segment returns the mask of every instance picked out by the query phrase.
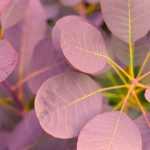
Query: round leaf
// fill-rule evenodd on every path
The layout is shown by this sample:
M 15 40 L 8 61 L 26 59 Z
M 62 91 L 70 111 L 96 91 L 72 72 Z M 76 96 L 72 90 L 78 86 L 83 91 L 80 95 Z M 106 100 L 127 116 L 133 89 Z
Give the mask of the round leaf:
M 149 103 L 150 101 L 150 88 L 148 88 L 149 89 L 146 89 L 145 94 L 145 98 Z
M 91 74 L 97 74 L 103 70 L 106 64 L 106 59 L 105 61 L 103 57 L 98 56 L 99 54 L 106 55 L 106 49 L 105 45 L 104 40 L 101 33 L 93 26 L 86 21 L 82 18 L 77 16 L 68 16 L 59 20 L 53 30 L 53 36 L 55 40 L 55 44 L 59 45 L 59 42 L 64 55 L 73 67 L 83 72 Z
M 80 73 L 69 71 L 68 71 L 63 74 L 58 76 L 57 77 L 48 79 L 41 87 L 38 92 L 37 95 L 35 102 L 35 107 L 36 113 L 42 127 L 47 133 L 51 134 L 56 137 L 63 138 L 71 138 L 78 135 L 80 130 L 86 123 L 89 120 L 102 111 L 102 97 L 100 94 L 96 94 L 90 97 L 86 97 L 84 96 L 94 91 L 100 87 L 89 77 Z
M 132 38 L 133 42 L 145 36 L 149 30 L 150 28 L 150 22 L 148 18 L 149 18 L 150 12 L 149 5 L 150 7 L 150 1 L 148 0 L 142 0 L 144 1 L 138 0 L 100 0 L 102 8 L 104 19 L 109 28 L 112 32 L 115 35 L 122 40 L 126 42 L 128 42 L 130 38 L 129 35 L 130 33 L 132 36 Z M 130 29 L 131 27 L 131 31 Z
M 138 129 L 132 120 L 128 118 L 128 116 L 122 113 L 118 112 L 109 112 L 101 115 L 97 115 L 93 120 L 89 121 L 89 122 L 82 130 L 80 134 L 77 146 L 77 150 L 124 150 L 142 150 L 142 142 L 140 133 Z

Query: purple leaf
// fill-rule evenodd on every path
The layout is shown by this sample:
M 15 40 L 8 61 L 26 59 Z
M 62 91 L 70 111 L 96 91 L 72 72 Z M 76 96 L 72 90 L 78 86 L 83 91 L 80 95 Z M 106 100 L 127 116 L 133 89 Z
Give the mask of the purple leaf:
M 142 0 L 144 1 L 136 0 L 100 0 L 102 8 L 103 16 L 105 21 L 108 26 L 108 27 L 112 32 L 115 35 L 122 40 L 126 42 L 130 41 L 129 40 L 129 35 L 130 29 L 129 25 L 131 25 L 132 38 L 133 42 L 134 42 L 143 37 L 147 34 L 150 28 L 150 22 L 147 18 L 149 17 L 150 11 L 149 7 L 150 5 L 150 1 L 148 0 Z
M 61 32 L 68 23 L 74 21 L 72 22 L 76 22 L 80 21 L 78 20 L 83 21 L 83 18 L 82 18 L 78 16 L 70 15 L 72 16 L 67 16 L 62 18 L 58 20 L 53 28 L 52 33 L 52 40 L 53 44 L 57 50 L 60 50 L 61 49 L 60 42 L 60 38 Z
M 145 98 L 149 103 L 150 101 L 150 88 L 148 88 L 149 89 L 146 89 L 145 94 Z
M 125 65 L 129 65 L 130 56 L 129 55 L 128 44 L 120 40 L 116 37 L 115 36 L 111 36 L 110 44 L 109 49 L 115 58 L 116 58 L 122 63 Z M 148 37 L 147 36 L 141 39 L 136 42 L 135 43 L 134 52 L 135 50 L 134 57 L 135 62 L 134 62 L 136 66 L 141 66 L 142 63 L 149 49 L 150 45 L 150 41 Z M 113 53 L 116 51 L 117 51 L 117 53 Z
M 10 5 L 6 7 L 9 7 L 2 13 L 0 18 L 1 18 L 2 27 L 5 29 L 7 29 L 12 26 L 16 24 L 22 20 L 23 20 L 23 18 L 26 12 L 26 8 L 27 10 L 29 0 L 10 0 L 12 1 L 8 4 Z
M 37 73 L 36 76 L 35 76 L 29 80 L 28 84 L 32 92 L 36 94 L 37 91 L 43 82 L 49 78 L 59 74 L 63 72 L 69 67 L 66 63 L 64 56 L 59 52 L 54 49 L 49 38 L 50 37 L 45 37 L 44 39 L 39 42 L 39 43 L 35 48 L 35 49 L 34 53 L 30 62 L 30 64 L 28 72 L 30 74 L 34 74 L 34 72 L 40 72 L 39 73 L 39 74 Z M 45 59 L 40 59 L 43 58 Z
M 2 14 L 5 9 L 6 9 L 8 5 L 12 0 L 1 0 L 0 3 L 0 16 Z
M 88 123 L 87 124 L 82 130 L 79 137 L 77 146 L 77 150 L 102 150 L 142 150 L 142 141 L 140 133 L 138 129 L 134 123 L 126 114 L 118 112 L 110 112 L 99 115 L 98 115 Z
M 46 34 L 47 27 L 46 22 L 47 17 L 44 9 L 39 1 L 40 0 L 30 0 L 30 2 L 26 12 L 24 18 L 20 23 L 15 26 L 12 27 L 7 30 L 6 31 L 4 38 L 8 39 L 11 43 L 18 51 L 20 58 L 20 63 L 18 67 L 20 68 L 20 66 L 26 70 L 29 64 L 31 58 L 34 51 L 35 46 L 37 45 L 39 41 L 43 39 Z
M 58 17 L 60 10 L 60 6 L 57 4 L 53 4 L 49 5 L 45 5 L 44 8 L 47 15 L 47 18 L 50 19 L 56 19 L 54 18 Z
M 93 74 L 97 74 L 103 70 L 106 64 L 106 61 L 102 57 L 95 55 L 97 54 L 101 54 L 105 55 L 106 53 L 106 49 L 104 41 L 102 35 L 97 29 L 87 22 L 82 18 L 77 16 L 68 16 L 61 19 L 57 22 L 55 27 L 53 31 L 53 33 L 55 41 L 59 41 L 60 39 L 60 44 L 64 55 L 71 64 L 77 69 L 83 72 Z
M 0 132 L 0 150 L 8 150 L 8 145 L 10 133 L 6 132 Z
M 22 23 L 18 23 L 20 24 L 16 24 L 15 26 L 11 27 L 6 30 L 4 35 L 4 39 L 6 39 L 12 44 L 10 45 L 14 45 L 13 46 L 17 51 L 19 54 L 20 44 L 21 46 L 21 41 L 22 27 Z
M 13 130 L 13 129 L 16 125 L 20 119 L 19 115 L 14 111 L 13 111 L 8 107 L 2 107 L 1 105 L 0 112 L 0 132 L 6 132 L 4 131 L 8 132 Z
M 47 133 L 51 134 L 56 137 L 63 138 L 71 138 L 78 135 L 80 130 L 85 124 L 88 120 L 89 120 L 94 116 L 102 111 L 102 97 L 100 94 L 96 94 L 92 96 L 87 96 L 90 93 L 94 91 L 100 87 L 89 77 L 80 73 L 69 71 L 67 71 L 67 72 L 54 78 L 50 78 L 45 82 L 43 84 L 39 90 L 35 101 L 35 107 L 36 113 L 42 127 Z M 86 94 L 87 97 L 85 97 Z
M 39 123 L 37 119 L 34 111 L 29 112 L 31 113 L 26 114 L 26 115 L 23 121 L 22 121 L 17 125 L 15 129 L 11 134 L 9 142 L 9 148 L 13 150 L 17 150 L 22 149 L 26 147 L 31 144 L 32 144 L 44 133 L 39 124 Z
M 44 136 L 41 136 L 37 142 L 32 145 L 31 146 L 32 150 L 76 150 L 76 139 L 70 139 L 64 140 L 55 138 L 51 136 L 46 135 L 42 135 Z
M 80 0 L 60 0 L 61 3 L 66 6 L 73 6 L 78 4 L 82 1 Z
M 29 6 L 22 25 L 22 37 L 20 50 L 21 52 L 22 65 L 24 66 L 28 65 L 28 63 L 32 57 L 33 51 L 36 45 L 40 40 L 44 38 L 47 29 L 46 20 L 46 14 L 39 0 L 30 0 Z
M 97 12 L 93 14 L 93 15 L 88 17 L 88 19 L 94 26 L 98 28 L 102 25 L 104 20 L 103 21 L 103 17 L 101 12 Z
M 99 0 L 85 0 L 86 2 L 93 3 L 99 3 L 101 1 Z
M 150 129 L 147 124 L 143 116 L 140 117 L 135 120 L 135 122 L 139 128 L 142 136 L 143 148 L 143 150 L 149 150 L 150 146 Z M 150 116 L 149 115 L 147 116 L 150 121 Z
M 13 71 L 15 69 L 17 62 L 17 54 L 13 47 L 11 46 L 9 42 L 5 40 L 1 40 L 0 43 L 0 82 L 4 81 Z

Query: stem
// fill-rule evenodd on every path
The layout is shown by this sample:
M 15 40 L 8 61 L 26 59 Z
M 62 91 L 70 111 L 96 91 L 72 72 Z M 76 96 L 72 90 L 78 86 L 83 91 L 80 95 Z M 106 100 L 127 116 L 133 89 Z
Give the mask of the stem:
M 60 65 L 64 63 L 64 61 L 62 61 L 57 64 L 51 66 L 47 66 L 41 69 L 34 71 L 25 77 L 21 80 L 19 81 L 13 86 L 11 88 L 13 91 L 17 89 L 27 82 L 28 81 L 38 76 L 43 73 L 48 72 L 46 71 L 51 71 L 52 69 L 56 69 L 54 68 L 59 66 L 57 65 Z
M 141 89 L 145 89 L 150 88 L 150 86 L 145 85 L 140 83 L 138 83 L 137 86 L 143 88 Z
M 150 71 L 144 74 L 138 78 L 139 81 L 143 80 L 145 78 L 150 75 Z
M 113 111 L 116 111 L 121 108 L 123 101 L 121 100 L 113 109 Z
M 140 108 L 146 122 L 149 128 L 150 126 L 150 122 L 147 116 L 147 113 L 141 103 L 135 91 L 132 92 L 134 93 L 132 93 L 135 98 L 136 101 L 139 107 Z
M 17 107 L 18 107 L 18 109 L 22 111 L 23 110 L 23 106 L 19 99 L 18 100 L 18 96 L 15 94 L 16 93 L 12 91 L 10 85 L 5 81 L 6 82 L 2 82 L 2 84 L 5 88 L 10 94 L 12 98 L 15 102 Z
M 74 7 L 74 10 L 78 12 L 82 17 L 85 17 L 86 15 L 86 9 L 82 1 L 81 3 L 80 3 Z
M 128 0 L 128 31 L 129 29 L 128 34 L 128 41 L 129 45 L 130 57 L 130 72 L 132 77 L 134 78 L 134 47 L 132 41 L 132 27 L 131 12 L 131 2 L 132 1 Z
M 104 92 L 117 89 L 123 88 L 127 88 L 127 85 L 119 85 L 115 86 L 103 88 L 100 88 L 90 93 L 80 97 L 75 100 L 74 100 L 66 106 L 71 106 L 80 102 L 82 102 L 82 101 L 87 99 L 87 98 L 92 96 L 98 93 Z
M 103 95 L 103 96 L 111 98 L 118 98 L 118 93 L 105 92 L 101 94 Z
M 0 39 L 1 41 L 4 37 L 4 31 L 1 25 L 0 26 Z
M 107 60 L 105 61 L 110 65 L 111 65 L 113 69 L 114 69 L 121 79 L 122 81 L 126 83 L 126 81 L 124 77 L 125 76 L 121 76 L 123 75 L 119 72 L 122 72 L 128 79 L 132 80 L 133 78 L 121 67 L 114 61 L 109 57 L 105 55 L 94 52 L 93 52 L 86 50 L 87 53 L 100 57 L 102 57 Z
M 126 106 L 127 105 L 128 99 L 134 88 L 134 85 L 131 85 L 128 91 L 126 96 L 125 97 L 123 101 L 123 103 L 121 107 L 120 114 L 117 120 L 116 121 L 115 126 L 114 124 L 114 128 L 110 142 L 108 145 L 108 146 L 106 150 L 110 150 L 112 148 L 113 140 L 117 134 L 117 132 L 119 127 L 119 123 L 121 119 L 121 115 L 123 112 Z
M 122 72 L 127 78 L 131 80 L 134 79 L 133 77 L 128 74 L 125 70 L 114 61 L 109 57 L 103 54 L 100 54 L 96 52 L 91 52 L 90 50 L 86 50 L 85 52 L 85 49 L 80 48 L 82 47 L 77 47 L 76 45 L 76 49 L 77 48 L 83 52 L 84 52 L 100 57 L 102 57 L 107 60 L 106 61 L 109 65 L 113 66 L 112 67 L 116 72 L 124 83 L 127 83 L 124 77 L 120 72 Z
M 150 57 L 150 52 L 148 52 L 141 67 L 138 73 L 137 77 L 139 77 L 142 73 L 144 69 L 144 68 L 148 61 Z

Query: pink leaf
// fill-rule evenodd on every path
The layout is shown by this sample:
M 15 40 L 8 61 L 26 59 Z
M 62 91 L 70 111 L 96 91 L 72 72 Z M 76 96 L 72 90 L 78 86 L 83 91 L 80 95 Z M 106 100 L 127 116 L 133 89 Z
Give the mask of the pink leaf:
M 37 142 L 41 135 L 45 134 L 44 133 L 40 126 L 35 114 L 35 111 L 30 111 L 32 112 L 27 113 L 25 117 L 16 127 L 11 134 L 10 138 L 8 139 L 10 140 L 9 143 L 9 148 L 15 150 L 24 149 L 24 148 L 29 146 L 30 145 L 35 143 L 36 142 Z
M 122 41 L 116 37 L 115 36 L 111 36 L 110 44 L 110 48 L 109 49 L 114 56 L 115 57 L 122 63 L 126 65 L 129 65 L 130 60 L 129 55 L 128 44 Z M 143 62 L 145 57 L 149 50 L 150 44 L 149 44 L 150 42 L 149 37 L 145 36 L 147 37 L 145 37 L 141 39 L 136 42 L 135 43 L 134 51 L 135 51 L 134 55 L 135 59 L 133 60 L 136 62 L 134 62 L 136 66 L 141 66 L 142 62 Z M 117 51 L 117 53 L 113 53 L 116 51 Z
M 0 82 L 4 81 L 13 71 L 15 69 L 17 62 L 17 54 L 15 50 L 13 48 L 8 41 L 4 40 L 0 41 Z
M 82 130 L 79 137 L 78 141 L 77 150 L 142 150 L 142 142 L 140 133 L 138 129 L 134 123 L 126 114 L 118 112 L 110 112 L 99 115 L 98 115 L 87 124 Z
M 150 129 L 145 120 L 143 116 L 140 117 L 135 120 L 135 122 L 139 128 L 142 136 L 143 148 L 143 150 L 149 150 L 150 146 Z M 150 116 L 148 115 L 147 116 L 147 117 L 150 121 Z
M 133 42 L 134 42 L 143 37 L 147 34 L 150 28 L 150 22 L 148 18 L 150 14 L 150 8 L 149 10 L 150 2 L 149 0 L 142 0 L 144 1 L 138 0 L 100 0 L 102 8 L 103 16 L 105 21 L 112 33 L 122 40 L 126 42 L 130 41 L 129 40 L 129 35 L 130 29 L 129 25 L 131 26 L 132 38 Z
M 145 94 L 145 98 L 149 103 L 150 101 L 150 88 L 148 88 L 149 89 L 146 89 Z
M 101 1 L 99 0 L 84 0 L 87 2 L 92 3 L 97 3 Z
M 64 55 L 67 59 L 72 65 L 72 66 L 81 71 L 87 73 L 93 74 L 97 74 L 103 70 L 106 64 L 106 62 L 103 57 L 97 56 L 97 54 L 101 54 L 106 55 L 106 49 L 104 41 L 101 33 L 93 26 L 87 22 L 82 18 L 77 16 L 68 16 L 59 20 L 56 25 L 53 31 L 53 35 L 55 35 L 55 41 L 60 41 L 60 44 L 63 51 Z
M 65 71 L 68 66 L 66 63 L 64 56 L 63 57 L 62 53 L 57 52 L 53 47 L 49 38 L 50 37 L 46 37 L 38 43 L 38 44 L 35 48 L 35 50 L 33 54 L 32 58 L 30 62 L 28 73 L 29 77 L 30 75 L 32 76 L 33 74 L 33 78 L 30 78 L 28 82 L 28 84 L 32 92 L 36 94 L 37 90 L 40 88 L 41 84 L 49 78 L 59 74 Z M 43 58 L 45 59 L 40 59 Z M 35 73 L 35 77 L 34 75 Z
M 6 9 L 8 5 L 11 1 L 12 0 L 1 0 L 0 3 L 0 16 L 2 14 L 5 9 Z
M 37 95 L 35 102 L 35 107 L 36 113 L 42 127 L 47 133 L 51 134 L 56 137 L 63 138 L 71 138 L 78 135 L 81 129 L 86 123 L 89 120 L 102 111 L 102 97 L 100 94 L 96 94 L 90 97 L 90 95 L 88 98 L 87 94 L 88 94 L 96 90 L 99 86 L 89 77 L 80 73 L 69 71 L 67 71 L 67 72 L 54 78 L 51 78 L 46 81 L 41 87 L 38 92 Z M 86 94 L 87 97 L 85 97 Z
M 82 1 L 80 0 L 60 0 L 61 3 L 66 6 L 73 6 L 78 4 Z
M 11 0 L 11 2 L 9 4 L 8 8 L 2 13 L 1 18 L 2 27 L 5 29 L 6 29 L 16 24 L 22 20 L 23 20 L 24 16 L 26 12 L 26 8 L 27 10 L 29 0 Z
M 32 57 L 33 51 L 36 45 L 40 40 L 44 38 L 47 29 L 46 20 L 46 14 L 43 7 L 42 6 L 39 0 L 30 0 L 29 6 L 22 25 L 22 37 L 21 46 L 20 51 L 21 49 L 22 64 L 23 66 L 27 66 L 29 61 L 30 61 L 31 57 Z

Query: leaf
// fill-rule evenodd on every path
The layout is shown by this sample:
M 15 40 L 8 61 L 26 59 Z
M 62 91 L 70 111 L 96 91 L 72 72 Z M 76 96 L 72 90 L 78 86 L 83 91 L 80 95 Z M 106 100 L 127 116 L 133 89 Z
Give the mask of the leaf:
M 35 47 L 40 40 L 44 38 L 47 29 L 46 20 L 47 18 L 46 13 L 40 2 L 40 0 L 30 0 L 29 6 L 25 15 L 22 25 L 21 45 L 20 47 L 21 55 L 21 65 L 26 66 L 30 65 L 27 63 L 29 62 L 31 58 Z
M 6 132 L 0 132 L 0 149 L 3 150 L 8 150 L 8 145 L 10 133 Z
M 37 141 L 40 136 L 44 134 L 44 132 L 41 128 L 37 119 L 34 111 L 30 111 L 32 112 L 27 113 L 24 119 L 19 123 L 11 134 L 10 138 L 9 139 L 9 148 L 12 149 L 16 150 L 23 149 L 29 145 L 32 144 Z
M 128 118 L 128 116 L 126 114 L 118 112 L 107 112 L 109 113 L 104 113 L 100 115 L 98 115 L 93 119 L 87 123 L 87 124 L 82 130 L 79 137 L 77 146 L 77 150 L 125 150 L 142 150 L 142 141 L 140 133 L 138 129 L 132 120 Z
M 83 19 L 83 18 L 76 16 L 68 16 L 61 19 L 56 23 L 56 27 L 53 29 L 55 29 L 53 33 L 57 34 L 56 38 L 60 40 L 60 44 L 64 55 L 73 67 L 83 72 L 91 74 L 97 74 L 101 72 L 104 68 L 106 65 L 106 59 L 105 61 L 102 57 L 95 55 L 98 54 L 106 55 L 106 49 L 105 45 L 104 40 L 101 33 L 94 27 Z
M 20 63 L 18 67 L 19 69 L 22 67 L 25 73 L 29 65 L 29 63 L 31 59 L 35 49 L 35 47 L 39 42 L 41 40 L 46 36 L 46 31 L 48 27 L 46 23 L 47 16 L 46 13 L 39 0 L 30 0 L 29 5 L 27 9 L 27 11 L 24 16 L 24 18 L 20 23 L 15 26 L 12 27 L 7 30 L 6 29 L 5 38 L 6 38 L 11 42 L 14 47 L 18 50 L 20 58 Z
M 24 150 L 24 149 L 41 150 L 52 150 L 56 149 L 67 150 L 68 147 L 69 148 L 74 148 L 76 145 L 76 141 L 75 139 L 69 140 L 65 140 L 57 139 L 51 136 L 46 134 L 41 128 L 39 123 L 36 117 L 35 112 L 33 109 L 31 112 L 26 113 L 24 119 L 20 121 L 16 127 L 13 132 L 8 134 L 8 138 L 7 143 L 8 149 L 19 150 L 19 149 Z M 0 131 L 0 143 L 1 141 L 1 136 L 4 137 L 2 133 Z M 69 150 L 71 149 L 68 149 Z
M 71 138 L 76 136 L 79 134 L 80 130 L 86 123 L 89 120 L 102 111 L 102 97 L 100 94 L 96 94 L 92 96 L 88 96 L 86 95 L 94 91 L 100 87 L 89 77 L 80 73 L 75 72 L 71 71 L 67 71 L 67 72 L 54 78 L 51 78 L 44 82 L 37 94 L 35 102 L 35 107 L 36 113 L 42 127 L 47 133 L 59 138 Z M 76 102 L 78 101 L 82 100 L 81 101 L 83 102 Z
M 44 9 L 47 15 L 47 18 L 51 20 L 52 19 L 54 19 L 59 16 L 60 10 L 60 5 L 56 3 L 57 4 L 53 3 L 55 4 L 50 4 L 44 5 Z
M 26 10 L 28 6 L 29 0 L 11 0 L 11 2 L 9 4 L 8 8 L 6 9 L 5 10 L 1 15 L 0 19 L 1 19 L 2 26 L 4 29 L 4 30 L 9 28 L 18 23 L 22 20 L 23 20 L 24 16 L 26 12 Z
M 149 103 L 150 101 L 150 88 L 148 88 L 147 90 L 146 88 L 145 95 L 144 93 L 145 98 Z
M 40 137 L 38 141 L 30 146 L 32 150 L 76 150 L 76 139 L 68 139 L 66 140 L 58 139 L 48 135 L 45 135 L 41 137 L 41 139 Z
M 91 23 L 96 27 L 98 28 L 102 25 L 104 20 L 103 19 L 102 13 L 100 12 L 95 12 L 93 15 L 88 17 L 88 19 L 90 22 Z
M 60 0 L 61 3 L 66 6 L 74 6 L 80 3 L 82 1 L 80 0 Z
M 15 69 L 17 62 L 17 54 L 13 47 L 10 44 L 7 40 L 1 40 L 0 43 L 0 82 L 4 81 L 13 71 Z
M 120 62 L 125 65 L 129 65 L 130 56 L 129 55 L 128 44 L 122 41 L 116 37 L 115 36 L 111 36 L 110 45 L 109 49 L 113 55 L 113 57 L 114 57 L 120 61 L 118 62 Z M 150 41 L 148 37 L 145 37 L 141 39 L 136 42 L 135 43 L 134 52 L 135 50 L 134 56 L 135 66 L 141 66 L 141 65 L 143 62 L 145 57 L 149 50 L 150 45 Z M 117 53 L 115 53 L 113 52 L 117 51 Z
M 143 150 L 149 150 L 150 144 L 149 145 L 150 141 L 150 137 L 149 139 L 150 135 L 150 129 L 147 124 L 143 116 L 138 117 L 135 121 L 136 125 L 139 127 L 142 137 L 143 146 Z M 150 117 L 148 114 L 147 116 L 150 121 Z
M 85 0 L 86 2 L 93 3 L 97 3 L 101 0 Z
M 5 9 L 6 9 L 8 5 L 11 1 L 12 0 L 1 0 L 0 3 L 0 16 L 2 14 Z
M 134 42 L 143 37 L 147 34 L 150 28 L 150 23 L 148 19 L 146 18 L 149 18 L 150 12 L 149 5 L 150 7 L 150 1 L 148 0 L 142 0 L 144 1 L 136 0 L 100 0 L 103 14 L 104 19 L 108 27 L 112 32 L 113 34 L 122 40 L 126 42 L 128 42 L 130 38 L 129 35 L 130 33 L 132 36 L 132 42 Z M 131 26 L 131 31 L 130 29 Z
M 41 84 L 49 78 L 59 74 L 65 71 L 69 66 L 68 66 L 64 57 L 63 54 L 55 50 L 48 36 L 46 37 L 38 43 L 36 47 L 31 60 L 29 64 L 30 64 L 27 77 L 28 76 L 33 75 L 33 77 L 29 79 L 28 83 L 29 87 L 30 88 L 32 92 L 36 94 L 37 90 L 40 88 Z M 40 59 L 43 58 L 45 59 Z M 35 77 L 34 75 L 35 73 Z
M 20 46 L 21 44 L 21 39 L 22 29 L 22 25 L 23 24 L 19 23 L 18 24 L 14 26 L 9 28 L 5 31 L 4 38 L 5 40 L 6 38 L 17 51 L 19 53 Z
M 60 39 L 61 31 L 64 30 L 64 29 L 66 25 L 67 23 L 68 25 L 68 23 L 73 21 L 74 22 L 83 21 L 83 18 L 79 17 L 80 16 L 71 15 L 69 16 L 67 16 L 62 18 L 58 20 L 52 30 L 52 40 L 53 44 L 57 50 L 60 50 L 61 48 L 60 43 Z
M 4 131 L 8 132 L 12 130 L 16 125 L 20 119 L 20 116 L 15 112 L 9 109 L 9 106 L 8 108 L 5 106 L 6 107 L 2 106 L 4 107 L 1 106 L 0 111 L 0 133 L 2 132 L 6 132 Z M 3 100 L 4 102 L 4 99 L 0 100 L 2 101 Z

